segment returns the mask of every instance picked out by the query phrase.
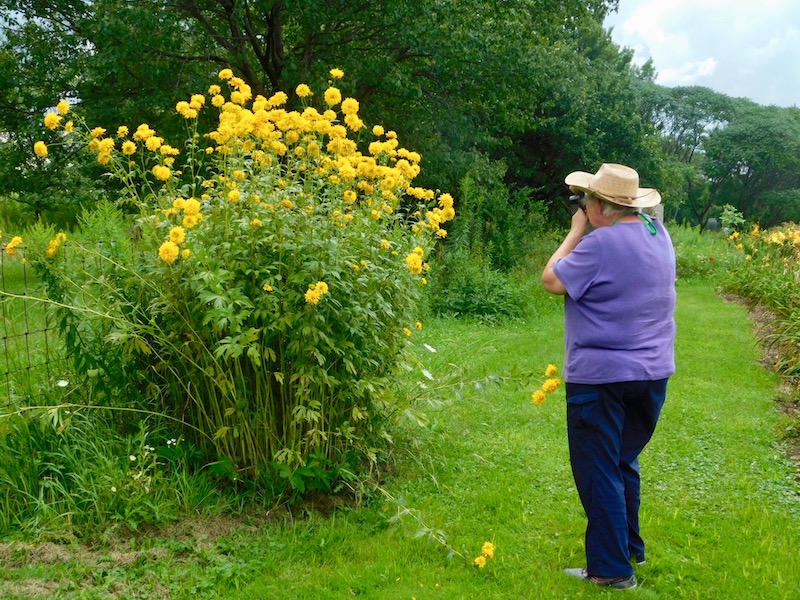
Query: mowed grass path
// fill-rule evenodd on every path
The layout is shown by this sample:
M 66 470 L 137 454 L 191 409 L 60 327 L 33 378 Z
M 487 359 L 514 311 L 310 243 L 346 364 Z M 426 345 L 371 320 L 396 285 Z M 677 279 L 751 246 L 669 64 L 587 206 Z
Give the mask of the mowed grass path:
M 540 316 L 525 323 L 494 327 L 447 321 L 426 324 L 413 338 L 419 363 L 412 367 L 424 389 L 417 404 L 429 420 L 426 429 L 409 424 L 398 438 L 396 466 L 379 492 L 361 509 L 340 508 L 326 516 L 298 509 L 268 519 L 254 518 L 201 543 L 161 538 L 137 541 L 136 550 L 152 548 L 134 563 L 101 569 L 65 559 L 53 566 L 30 562 L 0 569 L 0 591 L 35 590 L 37 581 L 45 581 L 64 598 L 88 598 L 383 599 L 449 599 L 592 598 L 629 594 L 639 598 L 800 599 L 800 500 L 794 469 L 777 443 L 784 424 L 775 403 L 779 380 L 760 365 L 760 353 L 744 308 L 719 298 L 710 285 L 679 285 L 677 375 L 673 378 L 660 426 L 641 459 L 643 479 L 642 528 L 648 547 L 648 563 L 636 569 L 640 587 L 629 592 L 603 590 L 561 574 L 565 567 L 583 566 L 582 540 L 585 521 L 571 477 L 567 454 L 563 388 L 537 408 L 529 400 L 547 363 L 563 363 L 561 299 L 538 299 Z M 471 565 L 486 540 L 495 544 L 495 555 L 483 570 Z
M 433 430 L 410 436 L 399 471 L 386 485 L 388 491 L 416 513 L 424 528 L 408 515 L 390 526 L 384 519 L 398 510 L 391 502 L 376 503 L 368 509 L 265 532 L 252 542 L 280 545 L 236 598 L 587 598 L 617 594 L 563 576 L 562 568 L 583 565 L 582 536 L 585 522 L 571 478 L 567 455 L 563 392 L 552 395 L 543 407 L 534 407 L 529 400 L 536 383 L 519 386 L 508 380 L 487 387 L 484 376 L 503 378 L 526 369 L 542 372 L 548 362 L 562 363 L 561 310 L 544 310 L 541 317 L 527 323 L 495 328 L 447 322 L 429 326 L 414 339 L 436 348 L 436 354 L 421 349 L 419 355 L 437 382 L 419 378 L 431 388 L 442 383 L 465 382 L 464 388 L 445 387 L 436 394 L 441 402 L 426 408 Z M 793 469 L 778 445 L 781 418 L 775 404 L 778 379 L 759 365 L 760 353 L 744 308 L 721 300 L 708 285 L 679 285 L 677 367 L 659 429 L 642 457 L 643 483 L 642 527 L 648 546 L 648 563 L 636 569 L 640 587 L 631 593 L 643 598 L 800 598 L 800 499 Z M 495 543 L 496 555 L 483 570 L 469 565 L 487 539 Z M 447 560 L 447 550 L 426 536 L 413 538 L 427 528 L 441 531 L 451 547 L 465 556 Z

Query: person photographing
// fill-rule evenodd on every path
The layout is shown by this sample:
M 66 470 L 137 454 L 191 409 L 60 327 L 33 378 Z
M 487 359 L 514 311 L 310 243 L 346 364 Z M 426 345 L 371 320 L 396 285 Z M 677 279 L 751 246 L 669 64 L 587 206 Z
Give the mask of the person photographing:
M 551 293 L 565 296 L 565 363 L 563 371 L 566 389 L 568 446 L 573 477 L 587 520 L 585 536 L 586 567 L 565 569 L 566 573 L 597 585 L 623 589 L 635 588 L 637 584 L 632 564 L 645 562 L 645 545 L 639 530 L 640 482 L 638 457 L 654 433 L 665 400 L 668 380 L 675 372 L 674 350 L 675 328 L 675 254 L 669 234 L 660 222 L 639 211 L 659 204 L 662 196 L 654 189 L 639 187 L 639 173 L 624 165 L 605 163 L 594 174 L 577 170 L 564 179 L 580 208 L 573 213 L 570 231 L 546 264 L 542 276 L 543 287 Z

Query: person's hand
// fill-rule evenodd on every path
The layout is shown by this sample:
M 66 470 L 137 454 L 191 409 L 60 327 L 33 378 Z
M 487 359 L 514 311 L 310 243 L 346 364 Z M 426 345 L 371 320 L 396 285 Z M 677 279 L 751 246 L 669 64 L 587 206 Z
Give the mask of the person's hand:
M 586 230 L 589 223 L 588 217 L 585 209 L 578 209 L 572 216 L 571 227 L 571 231 L 579 232 L 582 235 Z

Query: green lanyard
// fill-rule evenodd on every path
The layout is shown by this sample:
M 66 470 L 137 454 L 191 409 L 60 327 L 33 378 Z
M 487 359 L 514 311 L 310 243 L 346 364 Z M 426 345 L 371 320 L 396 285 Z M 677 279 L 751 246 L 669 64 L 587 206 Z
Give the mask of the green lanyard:
M 642 221 L 645 225 L 649 233 L 653 236 L 657 235 L 657 229 L 655 224 L 652 219 L 648 216 L 635 210 L 635 212 L 630 213 L 638 216 Z M 623 215 L 615 219 L 611 224 L 613 227 L 619 220 L 628 215 Z

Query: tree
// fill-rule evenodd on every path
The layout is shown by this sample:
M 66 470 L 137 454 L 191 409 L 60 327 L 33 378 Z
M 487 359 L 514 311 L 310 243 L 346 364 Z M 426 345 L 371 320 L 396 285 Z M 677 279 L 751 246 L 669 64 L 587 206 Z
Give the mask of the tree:
M 796 208 L 781 205 L 795 202 L 800 188 L 800 110 L 760 106 L 748 100 L 736 99 L 734 106 L 734 113 L 728 125 L 712 132 L 704 145 L 706 159 L 705 172 L 711 183 L 711 194 L 716 205 L 731 204 L 748 219 L 758 220 L 765 226 L 778 224 L 784 215 L 797 214 Z

